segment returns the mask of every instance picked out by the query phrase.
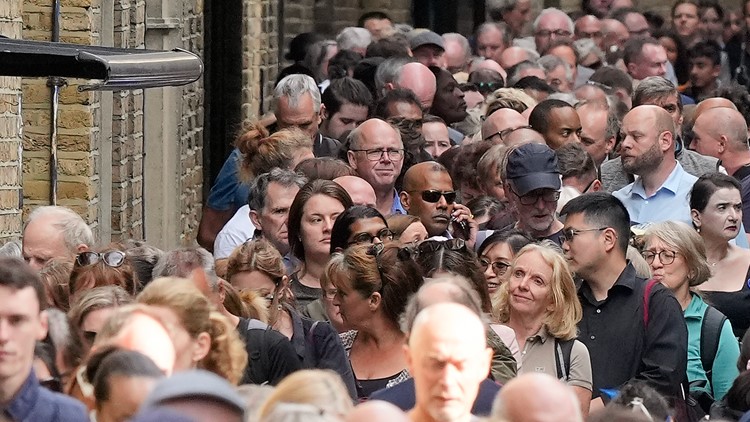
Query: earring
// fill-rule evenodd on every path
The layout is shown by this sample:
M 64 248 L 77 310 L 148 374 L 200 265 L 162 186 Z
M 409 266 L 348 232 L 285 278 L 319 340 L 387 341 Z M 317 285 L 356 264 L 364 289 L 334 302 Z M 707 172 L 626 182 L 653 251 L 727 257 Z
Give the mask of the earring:
M 699 225 L 696 229 L 697 233 L 700 233 L 701 231 L 701 229 Z

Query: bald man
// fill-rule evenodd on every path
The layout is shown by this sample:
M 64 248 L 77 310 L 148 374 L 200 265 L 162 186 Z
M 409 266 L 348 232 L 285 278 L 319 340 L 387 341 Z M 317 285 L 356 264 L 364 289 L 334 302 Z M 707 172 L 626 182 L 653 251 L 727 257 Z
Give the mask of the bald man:
M 432 105 L 436 91 L 436 79 L 433 73 L 427 67 L 420 63 L 415 62 L 405 64 L 401 69 L 397 81 L 397 86 L 391 88 L 401 88 L 411 90 L 418 98 L 424 109 L 430 109 Z
M 337 183 L 347 191 L 355 205 L 361 205 L 374 208 L 376 207 L 377 200 L 375 192 L 371 185 L 366 181 L 360 177 L 356 176 L 343 176 L 333 179 L 333 182 Z
M 500 56 L 498 64 L 499 63 L 504 69 L 508 69 L 513 66 L 521 62 L 526 61 L 532 61 L 538 58 L 533 56 L 529 51 L 521 47 L 515 46 L 511 46 L 504 50 Z
M 746 122 L 741 113 L 730 108 L 722 107 L 705 109 L 697 118 L 693 127 L 694 137 L 690 147 L 702 154 L 718 158 L 727 172 L 741 182 L 742 189 L 743 225 L 747 234 L 750 224 L 750 148 L 748 144 L 748 128 Z
M 620 21 L 613 19 L 602 19 L 602 31 L 603 39 L 602 43 L 604 54 L 615 52 L 619 50 L 622 50 L 625 44 L 630 38 L 630 34 L 626 26 Z
M 503 137 L 503 141 L 504 145 L 510 147 L 527 143 L 531 143 L 546 144 L 543 136 L 538 132 L 528 127 L 522 127 L 522 128 L 514 130 L 507 135 Z
M 513 109 L 503 108 L 494 112 L 486 118 L 482 125 L 482 139 L 491 142 L 496 145 L 499 144 L 506 144 L 504 138 L 512 132 L 521 128 L 528 127 L 528 119 Z
M 737 106 L 728 99 L 721 97 L 712 97 L 704 100 L 697 104 L 695 109 L 693 113 L 693 124 L 700 114 L 707 110 L 715 108 L 729 108 L 733 110 L 737 110 Z
M 587 38 L 592 39 L 597 46 L 601 49 L 603 49 L 603 45 L 602 22 L 596 16 L 590 15 L 586 15 L 576 19 L 574 26 L 574 38 L 575 40 Z
M 428 307 L 417 315 L 407 344 L 404 348 L 409 372 L 414 378 L 416 390 L 416 405 L 409 413 L 410 419 L 415 422 L 436 422 L 440 421 L 467 422 L 473 420 L 471 409 L 478 392 L 480 383 L 488 376 L 493 351 L 487 347 L 484 327 L 482 322 L 476 314 L 464 306 L 453 303 L 440 303 Z
M 490 421 L 519 422 L 550 422 L 554 421 L 577 422 L 583 422 L 582 414 L 576 396 L 570 388 L 560 381 L 549 375 L 542 373 L 527 373 L 514 378 L 502 388 L 495 401 Z
M 469 210 L 466 206 L 456 203 L 457 192 L 453 188 L 453 183 L 450 175 L 444 166 L 434 161 L 415 164 L 404 175 L 403 189 L 400 194 L 401 203 L 408 214 L 418 216 L 427 230 L 429 236 L 460 237 L 465 239 L 468 247 L 473 247 L 478 227 Z M 449 227 L 453 230 L 451 234 Z
M 629 173 L 639 176 L 636 181 L 613 193 L 627 207 L 632 224 L 641 224 L 669 220 L 682 221 L 688 224 L 692 224 L 688 199 L 690 191 L 697 178 L 684 170 L 675 157 L 675 124 L 669 113 L 661 107 L 653 105 L 642 105 L 632 109 L 623 119 L 621 130 L 625 137 L 621 144 L 622 167 Z

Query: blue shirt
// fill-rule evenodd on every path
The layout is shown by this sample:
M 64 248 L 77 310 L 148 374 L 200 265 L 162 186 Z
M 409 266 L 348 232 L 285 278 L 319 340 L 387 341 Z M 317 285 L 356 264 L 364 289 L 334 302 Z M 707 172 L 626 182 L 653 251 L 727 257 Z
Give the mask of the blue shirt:
M 21 388 L 10 403 L 5 407 L 5 415 L 15 422 L 36 422 L 40 421 L 51 422 L 88 422 L 89 419 L 84 405 L 73 398 L 49 390 L 41 386 L 32 370 Z
M 619 190 L 612 192 L 614 196 L 621 200 L 627 209 L 632 224 L 642 224 L 652 222 L 658 222 L 670 220 L 683 222 L 691 226 L 692 222 L 688 197 L 693 185 L 698 178 L 686 172 L 678 161 L 676 166 L 662 185 L 654 194 L 648 197 L 645 192 L 641 178 Z
M 393 203 L 391 208 L 390 215 L 401 214 L 407 214 L 407 212 L 404 208 L 400 200 L 400 197 L 397 191 L 394 188 L 394 196 Z
M 241 160 L 241 152 L 235 147 L 224 163 L 209 193 L 206 204 L 209 208 L 219 211 L 224 211 L 238 209 L 248 203 L 249 190 L 249 186 L 240 182 L 239 175 L 239 168 Z

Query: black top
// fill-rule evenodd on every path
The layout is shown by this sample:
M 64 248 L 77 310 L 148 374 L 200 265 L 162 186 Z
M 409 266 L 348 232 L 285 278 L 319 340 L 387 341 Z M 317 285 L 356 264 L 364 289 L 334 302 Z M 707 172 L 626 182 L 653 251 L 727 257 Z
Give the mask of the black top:
M 745 277 L 745 282 L 743 286 L 739 291 L 733 292 L 711 291 L 701 291 L 705 298 L 706 302 L 727 316 L 732 326 L 734 334 L 738 339 L 742 339 L 745 333 L 750 326 L 750 267 Z
M 275 385 L 289 374 L 302 368 L 302 364 L 298 357 L 294 348 L 287 338 L 282 334 L 272 329 L 260 321 L 240 318 L 237 330 L 245 342 L 248 355 L 248 364 L 242 377 L 241 384 L 268 384 Z
M 331 157 L 336 158 L 341 147 L 341 143 L 337 140 L 323 136 L 319 133 L 313 144 L 313 153 L 315 157 Z
M 411 378 L 392 387 L 378 391 L 372 394 L 370 398 L 373 400 L 380 400 L 392 403 L 404 411 L 408 411 L 414 408 L 415 404 L 415 381 Z M 485 379 L 480 384 L 477 396 L 474 402 L 471 414 L 478 416 L 490 416 L 493 401 L 500 389 L 500 385 L 489 379 Z
M 589 285 L 584 281 L 579 289 L 579 297 L 584 315 L 579 323 L 579 340 L 587 346 L 591 359 L 593 378 L 593 397 L 598 397 L 601 389 L 616 389 L 631 379 L 643 380 L 667 397 L 676 397 L 681 383 L 686 377 L 687 353 L 687 330 L 682 311 L 678 302 L 669 290 L 658 282 L 650 292 L 648 328 L 644 326 L 644 301 L 645 279 L 638 277 L 632 264 L 628 264 L 608 293 L 608 297 L 600 302 L 595 299 Z
M 301 315 L 289 305 L 285 307 L 292 317 L 293 333 L 291 342 L 304 368 L 330 369 L 339 374 L 352 399 L 357 399 L 357 394 L 353 372 L 343 345 L 338 334 L 329 323 L 314 321 Z

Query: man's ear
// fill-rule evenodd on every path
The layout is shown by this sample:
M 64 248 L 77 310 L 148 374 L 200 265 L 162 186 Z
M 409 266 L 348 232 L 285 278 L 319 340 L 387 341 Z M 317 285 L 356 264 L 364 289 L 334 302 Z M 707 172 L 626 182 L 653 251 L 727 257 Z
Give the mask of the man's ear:
M 90 250 L 90 249 L 87 245 L 83 244 L 79 244 L 76 248 L 77 252 L 80 253 L 85 252 Z
M 726 147 L 728 142 L 726 135 L 720 135 L 719 139 L 717 140 L 719 153 L 722 154 L 726 151 Z
M 608 228 L 604 230 L 603 235 L 605 246 L 605 250 L 608 252 L 617 247 L 617 243 L 618 239 L 614 229 Z
M 630 76 L 631 75 L 635 72 L 637 67 L 636 63 L 632 62 L 628 64 L 627 65 L 627 72 Z
M 254 210 L 250 210 L 249 213 L 250 220 L 257 230 L 260 230 L 262 233 L 262 225 L 259 219 L 258 213 Z
M 355 152 L 350 150 L 348 151 L 347 152 L 347 158 L 349 166 L 352 167 L 356 172 L 357 168 L 357 164 L 356 161 L 355 156 L 354 157 Z
M 672 149 L 676 148 L 674 143 L 676 140 L 672 132 L 667 131 L 663 131 L 658 139 L 661 143 L 661 151 L 667 151 L 671 148 Z
M 320 112 L 319 114 L 321 119 L 324 120 L 328 120 L 330 117 L 327 109 L 325 105 L 326 104 L 321 104 Z
M 616 142 L 616 136 L 612 136 L 612 137 L 606 140 L 605 141 L 606 154 L 609 155 L 614 149 Z
M 408 193 L 404 191 L 399 192 L 399 197 L 402 205 L 404 209 L 408 212 L 410 208 L 410 197 Z
M 48 331 L 48 315 L 45 309 L 40 312 L 40 323 L 36 338 L 38 341 L 42 341 L 47 337 Z
M 602 184 L 600 180 L 596 179 L 592 184 L 589 191 L 592 192 L 598 192 L 602 190 Z

